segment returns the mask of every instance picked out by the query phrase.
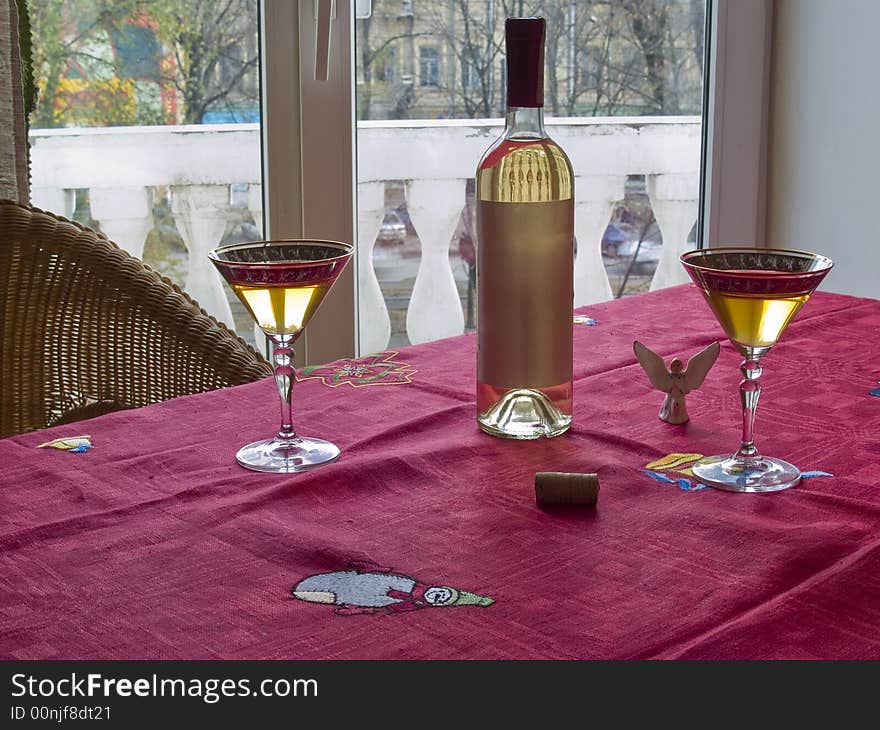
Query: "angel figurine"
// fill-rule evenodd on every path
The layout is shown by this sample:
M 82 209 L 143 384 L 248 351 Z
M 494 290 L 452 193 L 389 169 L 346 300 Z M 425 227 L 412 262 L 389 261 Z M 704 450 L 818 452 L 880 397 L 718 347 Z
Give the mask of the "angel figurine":
M 667 394 L 659 411 L 659 418 L 671 424 L 683 424 L 689 420 L 685 402 L 685 395 L 700 386 L 719 355 L 721 345 L 716 341 L 691 358 L 684 369 L 681 359 L 673 358 L 668 371 L 663 358 L 635 340 L 633 347 L 636 358 L 648 376 L 652 386 Z

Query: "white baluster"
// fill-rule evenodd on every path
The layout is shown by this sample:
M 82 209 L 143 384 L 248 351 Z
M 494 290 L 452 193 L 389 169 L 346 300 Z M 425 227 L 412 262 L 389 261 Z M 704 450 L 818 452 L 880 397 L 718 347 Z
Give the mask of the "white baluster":
M 221 242 L 227 223 L 227 211 L 229 204 L 229 187 L 224 185 L 172 186 L 172 211 L 175 222 L 189 253 L 189 268 L 185 286 L 186 291 L 197 300 L 202 307 L 216 318 L 233 328 L 234 322 L 229 304 L 219 274 L 207 258 L 207 253 Z
M 90 188 L 89 197 L 92 217 L 99 223 L 101 231 L 112 241 L 137 258 L 143 258 L 143 251 L 146 238 L 154 225 L 152 198 L 152 191 L 144 187 L 104 187 L 102 188 Z
M 612 214 L 614 202 L 624 197 L 625 176 L 604 175 L 600 176 L 580 176 L 575 179 L 575 233 L 578 243 L 578 251 L 575 263 L 574 306 L 578 307 L 614 299 L 601 254 L 601 241 Z
M 416 344 L 464 333 L 464 316 L 449 257 L 450 244 L 464 204 L 465 185 L 463 180 L 414 180 L 407 183 L 407 206 L 412 222 L 421 242 L 421 259 L 406 318 L 407 333 L 411 342 Z
M 30 196 L 31 203 L 36 207 L 49 211 L 69 219 L 72 218 L 75 208 L 75 190 L 55 187 L 41 186 L 32 186 Z
M 260 236 L 264 236 L 263 213 L 263 208 L 262 185 L 258 184 L 250 184 L 248 187 L 248 208 L 254 220 L 254 222 L 259 232 Z
M 687 237 L 697 217 L 699 179 L 697 175 L 687 174 L 659 174 L 649 176 L 647 188 L 655 218 L 661 231 L 663 242 L 661 256 L 650 287 L 651 291 L 691 281 L 678 260 L 680 255 L 688 249 Z
M 358 279 L 359 348 L 361 354 L 369 354 L 381 351 L 387 347 L 391 333 L 390 316 L 373 265 L 373 253 L 375 242 L 385 214 L 385 182 L 380 182 L 358 183 L 357 211 L 358 221 L 357 255 Z

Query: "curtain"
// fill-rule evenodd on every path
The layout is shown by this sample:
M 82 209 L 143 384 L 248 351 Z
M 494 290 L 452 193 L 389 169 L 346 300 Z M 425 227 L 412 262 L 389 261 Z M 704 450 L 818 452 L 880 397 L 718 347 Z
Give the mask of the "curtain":
M 25 121 L 18 25 L 18 16 L 16 0 L 0 0 L 0 198 L 9 198 L 24 204 L 28 203 L 28 147 Z

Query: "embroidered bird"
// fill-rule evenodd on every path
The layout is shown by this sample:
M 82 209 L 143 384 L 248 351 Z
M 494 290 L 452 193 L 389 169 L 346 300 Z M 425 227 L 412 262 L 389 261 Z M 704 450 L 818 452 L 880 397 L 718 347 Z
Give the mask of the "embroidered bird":
M 367 562 L 353 561 L 347 570 L 308 576 L 291 589 L 291 594 L 302 601 L 335 605 L 335 614 L 346 615 L 405 612 L 430 607 L 442 607 L 467 605 L 485 607 L 495 603 L 493 599 L 448 586 L 424 583 L 416 579 Z
M 721 345 L 716 341 L 691 358 L 685 367 L 680 359 L 674 358 L 667 369 L 664 359 L 636 340 L 633 347 L 636 358 L 655 388 L 666 394 L 658 415 L 660 419 L 672 424 L 683 424 L 689 420 L 684 396 L 700 386 L 719 355 Z

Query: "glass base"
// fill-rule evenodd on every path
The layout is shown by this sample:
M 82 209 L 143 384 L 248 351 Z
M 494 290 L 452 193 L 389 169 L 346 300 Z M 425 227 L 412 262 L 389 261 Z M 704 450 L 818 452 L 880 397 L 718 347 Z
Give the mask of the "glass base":
M 572 419 L 571 415 L 562 413 L 542 391 L 527 389 L 516 389 L 508 392 L 492 406 L 476 417 L 481 430 L 490 435 L 503 438 L 524 440 L 545 437 L 550 438 L 560 435 L 569 429 Z
M 761 456 L 754 460 L 742 461 L 733 456 L 723 455 L 704 458 L 691 467 L 694 476 L 698 481 L 714 488 L 739 492 L 775 492 L 795 486 L 800 482 L 801 473 L 798 468 L 783 460 Z
M 316 438 L 298 437 L 289 441 L 275 438 L 254 442 L 243 447 L 236 454 L 237 461 L 241 466 L 255 471 L 277 473 L 288 473 L 305 471 L 335 461 L 340 455 L 340 449 L 330 442 Z

